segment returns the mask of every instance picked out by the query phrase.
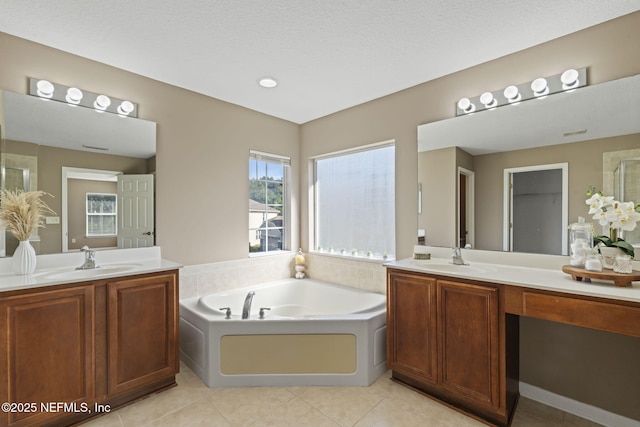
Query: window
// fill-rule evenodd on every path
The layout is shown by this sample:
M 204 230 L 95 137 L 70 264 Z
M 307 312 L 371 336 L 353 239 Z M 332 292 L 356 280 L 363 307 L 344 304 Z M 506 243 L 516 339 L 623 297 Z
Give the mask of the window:
M 286 239 L 287 221 L 287 184 L 290 162 L 290 158 L 251 151 L 249 161 L 249 253 L 264 253 L 283 250 L 287 249 Z
M 86 198 L 86 235 L 94 237 L 99 236 L 113 236 L 117 235 L 117 207 L 116 194 L 87 193 Z
M 315 245 L 318 250 L 339 253 L 344 250 L 349 254 L 368 255 L 376 257 L 389 256 L 395 252 L 395 145 L 386 144 L 356 151 L 319 158 L 314 160 L 315 182 Z

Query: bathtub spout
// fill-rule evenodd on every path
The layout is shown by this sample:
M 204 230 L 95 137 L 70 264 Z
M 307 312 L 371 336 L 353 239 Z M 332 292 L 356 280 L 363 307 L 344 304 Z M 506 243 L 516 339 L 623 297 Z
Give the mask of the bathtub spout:
M 242 314 L 242 319 L 248 319 L 249 317 L 252 301 L 253 297 L 256 293 L 254 291 L 250 291 L 246 296 L 244 303 Z

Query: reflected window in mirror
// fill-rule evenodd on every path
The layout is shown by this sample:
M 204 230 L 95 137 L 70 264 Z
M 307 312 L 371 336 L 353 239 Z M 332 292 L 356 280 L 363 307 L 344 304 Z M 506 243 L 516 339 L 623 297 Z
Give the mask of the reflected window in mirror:
M 86 222 L 87 226 L 86 231 L 87 237 L 96 237 L 117 236 L 117 198 L 116 194 L 103 194 L 87 193 L 86 198 Z

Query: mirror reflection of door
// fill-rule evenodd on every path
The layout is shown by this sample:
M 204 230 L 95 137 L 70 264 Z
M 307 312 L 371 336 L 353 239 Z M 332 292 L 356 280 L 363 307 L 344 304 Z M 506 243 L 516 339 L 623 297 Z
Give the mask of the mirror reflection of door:
M 139 175 L 118 175 L 118 182 L 119 219 L 118 226 L 118 248 L 124 248 L 150 247 L 154 245 L 154 187 L 153 175 L 149 174 L 143 174 Z
M 154 196 L 153 175 L 123 175 L 122 172 L 80 168 L 62 167 L 62 252 L 77 250 L 86 245 L 92 248 L 123 248 L 154 246 Z
M 544 165 L 521 168 L 505 169 L 505 175 L 508 215 L 505 215 L 505 250 L 517 252 L 563 255 L 567 255 L 567 214 L 568 206 L 567 167 L 565 163 L 556 165 Z
M 458 247 L 465 247 L 474 248 L 474 238 L 475 234 L 474 230 L 475 216 L 474 206 L 475 182 L 475 176 L 474 172 L 458 166 L 458 236 L 457 234 Z

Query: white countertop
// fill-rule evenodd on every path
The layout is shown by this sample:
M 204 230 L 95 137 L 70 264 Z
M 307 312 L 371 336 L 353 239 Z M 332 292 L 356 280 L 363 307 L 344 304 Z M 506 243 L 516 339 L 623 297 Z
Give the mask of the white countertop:
M 37 256 L 37 269 L 32 275 L 17 275 L 13 273 L 11 257 L 0 259 L 0 293 L 8 291 L 97 280 L 178 269 L 181 265 L 161 258 L 160 247 L 149 247 L 151 248 L 117 249 L 96 252 L 96 264 L 98 268 L 90 270 L 76 270 L 75 268 L 83 264 L 85 254 L 78 252 Z
M 640 282 L 634 282 L 628 287 L 617 287 L 610 281 L 602 281 L 593 279 L 589 282 L 573 280 L 570 275 L 563 272 L 558 268 L 545 268 L 507 265 L 468 261 L 470 265 L 454 265 L 450 263 L 450 258 L 433 258 L 429 260 L 417 260 L 410 258 L 383 264 L 387 267 L 416 272 L 454 277 L 515 286 L 587 296 L 635 302 L 640 302 Z

